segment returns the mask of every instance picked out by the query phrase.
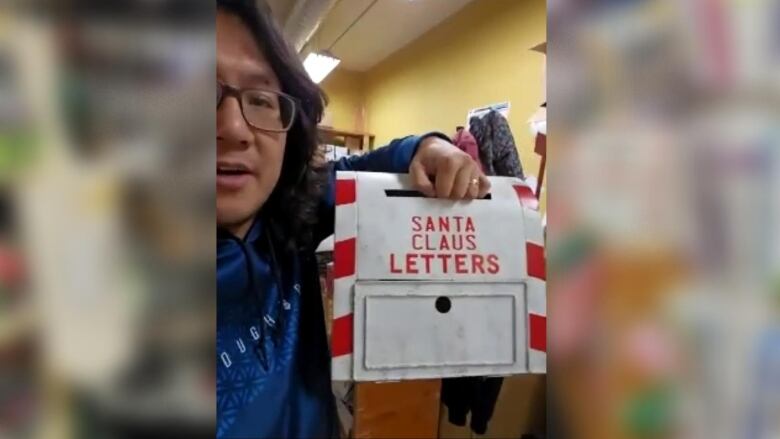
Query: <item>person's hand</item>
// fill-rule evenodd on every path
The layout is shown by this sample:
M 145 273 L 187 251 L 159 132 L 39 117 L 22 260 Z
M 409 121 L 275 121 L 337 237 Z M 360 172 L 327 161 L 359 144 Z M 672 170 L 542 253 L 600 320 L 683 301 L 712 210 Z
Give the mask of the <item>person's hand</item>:
M 490 190 L 490 183 L 474 160 L 467 154 L 448 142 L 435 136 L 431 136 L 424 139 L 419 146 L 410 166 L 409 170 L 412 181 L 417 190 L 430 197 L 447 198 L 455 200 L 481 198 L 485 196 Z

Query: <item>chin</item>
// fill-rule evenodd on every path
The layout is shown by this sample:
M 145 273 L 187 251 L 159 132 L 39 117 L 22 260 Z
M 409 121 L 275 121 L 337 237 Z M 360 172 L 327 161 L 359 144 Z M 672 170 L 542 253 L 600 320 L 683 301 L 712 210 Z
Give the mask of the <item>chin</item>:
M 220 227 L 226 227 L 243 224 L 252 220 L 255 215 L 261 210 L 265 200 L 255 200 L 248 201 L 239 197 L 220 197 L 218 194 L 217 198 L 216 209 L 217 225 Z
M 216 214 L 216 218 L 218 227 L 228 228 L 235 225 L 244 223 L 252 218 L 255 212 L 249 209 L 231 208 L 226 207 L 222 208 L 218 205 Z

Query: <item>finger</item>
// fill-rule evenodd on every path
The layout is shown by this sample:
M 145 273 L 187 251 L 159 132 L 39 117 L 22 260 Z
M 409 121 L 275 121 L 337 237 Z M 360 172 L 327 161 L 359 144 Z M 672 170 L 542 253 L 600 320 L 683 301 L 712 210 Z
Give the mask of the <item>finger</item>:
M 461 167 L 457 174 L 453 188 L 450 194 L 450 198 L 454 200 L 460 200 L 465 198 L 471 184 L 472 177 L 473 171 L 470 166 L 466 165 Z
M 480 185 L 480 175 L 476 169 L 474 172 L 473 170 L 469 182 L 468 190 L 466 198 L 470 200 L 474 199 L 479 197 Z
M 440 160 L 435 177 L 435 186 L 436 196 L 440 198 L 448 198 L 452 190 L 458 170 L 456 162 L 450 159 Z
M 479 179 L 479 189 L 477 198 L 484 198 L 490 191 L 491 187 L 491 183 L 487 177 L 483 174 L 480 174 Z
M 421 162 L 417 161 L 413 161 L 410 167 L 410 177 L 415 188 L 426 196 L 431 197 L 435 196 L 435 192 L 433 184 L 425 171 L 425 169 Z

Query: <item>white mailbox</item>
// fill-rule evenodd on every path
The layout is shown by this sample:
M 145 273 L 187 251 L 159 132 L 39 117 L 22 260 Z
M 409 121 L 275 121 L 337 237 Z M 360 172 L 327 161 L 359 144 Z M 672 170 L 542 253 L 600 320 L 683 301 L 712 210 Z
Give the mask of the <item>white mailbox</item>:
M 331 345 L 333 380 L 376 381 L 444 377 L 544 373 L 546 369 L 546 319 L 545 266 L 542 225 L 537 202 L 531 190 L 519 178 L 491 177 L 492 191 L 485 200 L 455 201 L 426 198 L 414 191 L 407 175 L 339 171 L 335 188 L 336 214 L 334 253 L 334 288 Z

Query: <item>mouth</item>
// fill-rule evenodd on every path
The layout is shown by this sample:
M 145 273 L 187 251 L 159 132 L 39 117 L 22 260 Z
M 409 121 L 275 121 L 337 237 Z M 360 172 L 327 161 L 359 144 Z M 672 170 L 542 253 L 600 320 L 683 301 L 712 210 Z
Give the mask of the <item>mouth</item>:
M 237 163 L 219 162 L 217 165 L 217 185 L 218 189 L 234 191 L 243 188 L 248 182 L 252 174 L 251 170 L 245 164 Z
M 217 163 L 217 175 L 232 175 L 249 174 L 250 172 L 248 167 L 240 163 Z

